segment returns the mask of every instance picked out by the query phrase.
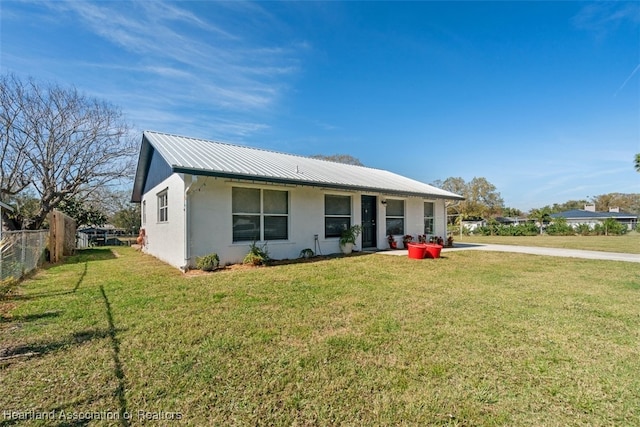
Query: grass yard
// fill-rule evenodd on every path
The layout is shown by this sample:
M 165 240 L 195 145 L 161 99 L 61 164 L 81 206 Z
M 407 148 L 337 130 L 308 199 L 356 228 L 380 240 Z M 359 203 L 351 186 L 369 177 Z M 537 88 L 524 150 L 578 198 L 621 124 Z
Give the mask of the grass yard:
M 374 254 L 252 269 L 233 269 L 207 274 L 186 276 L 151 257 L 126 247 L 88 249 L 18 285 L 0 301 L 0 384 L 0 425 L 86 425 L 85 420 L 61 420 L 59 415 L 97 418 L 88 425 L 142 425 L 146 418 L 165 418 L 149 425 L 354 425 L 571 426 L 640 425 L 640 274 L 636 263 L 585 260 L 477 251 L 453 251 L 436 260 L 418 260 Z M 54 414 L 56 420 L 14 420 L 5 411 Z M 179 414 L 180 422 L 167 421 Z
M 554 247 L 556 248 L 577 249 L 640 254 L 640 233 L 634 231 L 622 236 L 552 236 L 548 235 L 528 236 L 463 236 L 461 239 L 459 235 L 454 236 L 454 242 L 465 242 L 530 246 Z

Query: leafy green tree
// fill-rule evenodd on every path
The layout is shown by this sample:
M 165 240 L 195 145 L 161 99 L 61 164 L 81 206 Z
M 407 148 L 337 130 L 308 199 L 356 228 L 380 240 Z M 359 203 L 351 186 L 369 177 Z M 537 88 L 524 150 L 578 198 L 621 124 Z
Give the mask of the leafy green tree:
M 135 235 L 139 232 L 141 225 L 141 217 L 140 204 L 130 204 L 130 205 L 122 208 L 113 215 L 110 222 L 116 227 L 125 230 L 128 234 Z
M 546 209 L 553 213 L 576 209 L 584 209 L 585 205 L 594 204 L 598 212 L 607 212 L 611 208 L 619 208 L 621 212 L 626 212 L 636 214 L 640 214 L 640 193 L 608 193 L 591 197 L 590 200 L 583 199 L 579 200 L 572 200 L 562 203 L 555 203 L 551 206 L 548 205 L 539 209 Z
M 445 200 L 445 207 L 449 221 L 455 221 L 462 232 L 463 228 L 462 221 L 467 220 L 469 215 L 464 210 L 465 206 L 461 200 Z M 466 184 L 463 178 L 459 177 L 448 177 L 445 181 L 437 180 L 431 183 L 433 186 L 464 196 L 464 192 L 466 191 Z
M 595 228 L 595 233 L 607 236 L 612 235 L 621 235 L 626 233 L 627 227 L 623 224 L 617 221 L 613 218 L 607 218 L 601 224 L 597 224 Z
M 635 168 L 637 172 L 640 172 L 640 153 L 637 153 L 635 156 L 635 162 L 634 160 L 635 166 Z
M 522 211 L 516 208 L 507 207 L 502 209 L 502 216 L 507 217 L 519 217 L 523 215 Z
M 580 235 L 587 236 L 591 234 L 593 230 L 589 224 L 582 223 L 577 225 L 576 224 L 575 232 Z
M 537 222 L 539 227 L 540 234 L 543 234 L 544 225 L 551 221 L 551 215 L 550 217 L 551 212 L 550 208 L 546 207 L 538 209 L 534 209 L 529 212 L 529 217 Z
M 478 227 L 473 234 L 486 235 L 515 236 L 533 236 L 539 234 L 538 227 L 534 224 L 529 222 L 527 223 L 516 225 L 509 225 L 501 224 L 494 220 L 490 220 L 486 226 Z
M 596 206 L 596 210 L 602 212 L 608 212 L 610 208 L 618 208 L 622 211 L 631 213 L 640 214 L 640 194 L 634 193 L 629 194 L 623 193 L 609 193 L 607 194 L 600 195 L 593 197 L 593 202 Z
M 579 209 L 584 209 L 585 204 L 586 205 L 591 203 L 584 199 L 582 200 L 570 200 L 566 202 L 560 204 L 554 203 L 552 207 L 549 208 L 551 213 L 563 212 L 564 211 Z
M 40 203 L 39 199 L 32 190 L 27 189 L 17 194 L 6 197 L 6 203 L 13 207 L 13 212 L 3 210 L 3 217 L 10 226 L 11 229 L 18 229 L 16 230 L 27 228 L 23 224 L 28 224 L 32 218 L 36 215 L 39 209 Z
M 554 219 L 546 228 L 547 234 L 552 235 L 563 235 L 565 236 L 574 235 L 575 233 L 574 229 L 568 224 L 566 218 L 562 217 L 559 217 Z
M 443 181 L 435 181 L 432 185 L 463 196 L 466 200 L 447 202 L 447 215 L 456 215 L 465 219 L 474 217 L 487 219 L 499 215 L 502 211 L 504 202 L 495 186 L 489 182 L 486 178 L 480 177 L 474 177 L 470 182 L 466 182 L 460 177 L 451 177 Z
M 58 209 L 75 220 L 78 227 L 91 225 L 100 226 L 104 225 L 107 221 L 107 215 L 100 209 L 76 197 L 68 197 L 61 201 L 62 202 L 58 205 Z

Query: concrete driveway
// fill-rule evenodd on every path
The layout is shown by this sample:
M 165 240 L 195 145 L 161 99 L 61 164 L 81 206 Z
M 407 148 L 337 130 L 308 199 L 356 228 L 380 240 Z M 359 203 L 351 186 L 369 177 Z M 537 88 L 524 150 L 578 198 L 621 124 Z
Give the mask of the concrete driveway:
M 456 243 L 453 248 L 443 248 L 442 253 L 445 254 L 448 252 L 464 250 L 473 250 L 520 253 L 549 256 L 591 259 L 632 262 L 640 263 L 640 254 L 619 253 L 583 250 L 553 248 L 509 245 L 470 243 Z M 380 254 L 390 255 L 407 256 L 407 250 L 397 250 L 395 251 L 387 251 L 377 252 Z

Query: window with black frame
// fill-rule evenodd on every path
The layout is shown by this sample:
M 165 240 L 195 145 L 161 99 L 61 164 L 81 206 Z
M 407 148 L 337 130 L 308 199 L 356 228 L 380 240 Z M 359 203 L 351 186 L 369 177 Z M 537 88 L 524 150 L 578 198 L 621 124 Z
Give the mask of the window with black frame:
M 405 211 L 404 200 L 392 199 L 386 199 L 386 235 L 404 235 L 404 215 Z
M 268 240 L 288 240 L 288 192 L 284 191 L 237 187 L 232 187 L 232 194 L 233 242 Z
M 325 238 L 340 237 L 343 231 L 351 227 L 351 196 L 335 195 L 325 195 Z
M 288 192 L 275 190 L 263 190 L 263 211 L 264 231 L 263 240 L 288 240 Z

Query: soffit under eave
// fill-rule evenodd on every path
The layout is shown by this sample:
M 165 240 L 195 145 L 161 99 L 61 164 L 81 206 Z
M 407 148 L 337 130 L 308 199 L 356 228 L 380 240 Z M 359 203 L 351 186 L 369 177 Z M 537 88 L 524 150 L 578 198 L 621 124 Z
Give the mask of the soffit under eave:
M 359 186 L 348 186 L 340 184 L 286 179 L 255 175 L 248 175 L 224 172 L 210 171 L 172 166 L 173 172 L 187 174 L 197 176 L 203 176 L 228 179 L 241 181 L 249 183 L 271 183 L 292 186 L 305 186 L 330 190 L 354 191 L 377 194 L 386 196 L 407 197 L 414 197 L 423 199 L 464 200 L 462 196 L 451 196 L 436 194 L 415 192 Z

